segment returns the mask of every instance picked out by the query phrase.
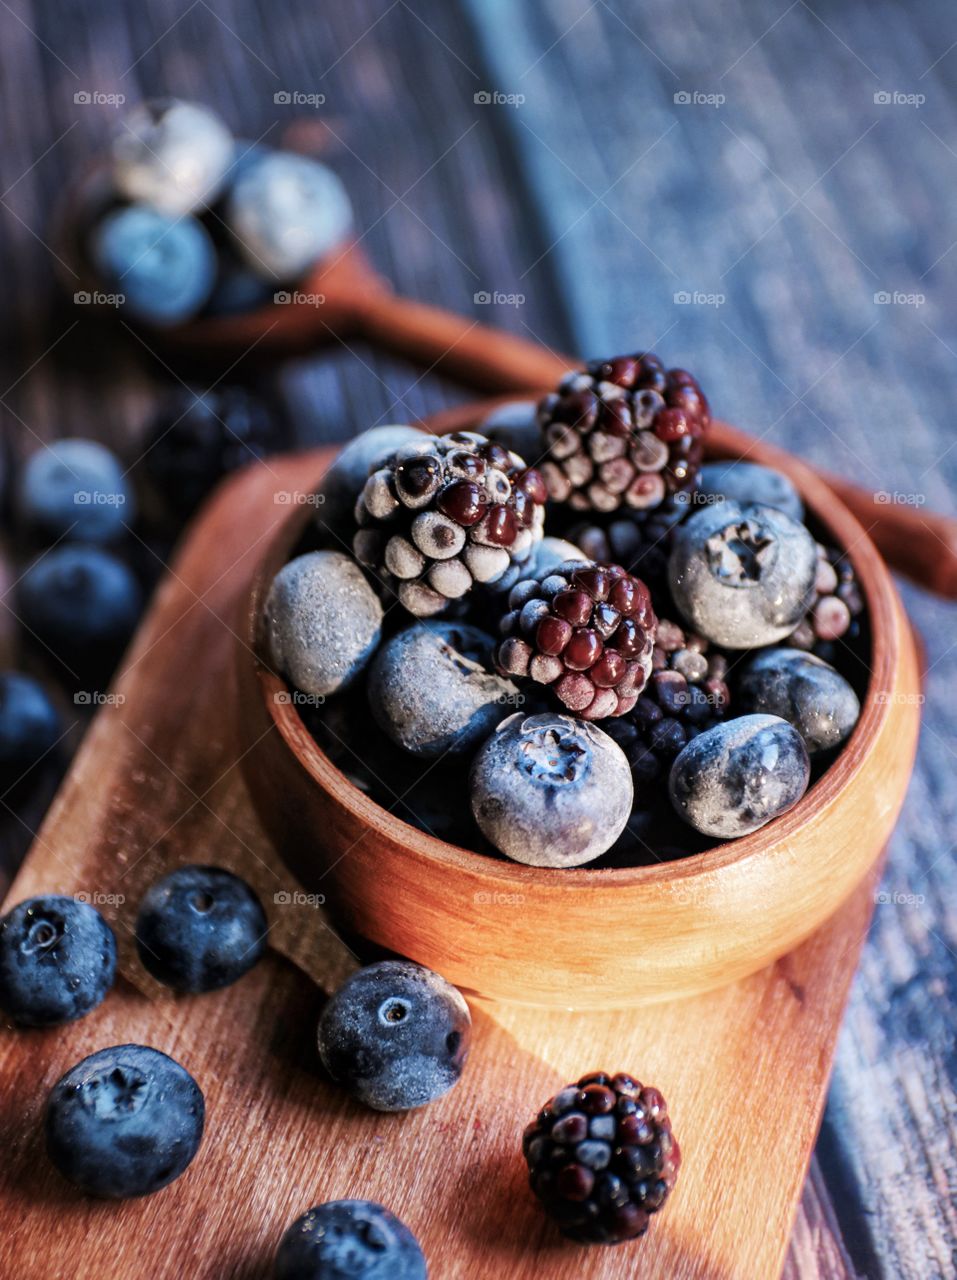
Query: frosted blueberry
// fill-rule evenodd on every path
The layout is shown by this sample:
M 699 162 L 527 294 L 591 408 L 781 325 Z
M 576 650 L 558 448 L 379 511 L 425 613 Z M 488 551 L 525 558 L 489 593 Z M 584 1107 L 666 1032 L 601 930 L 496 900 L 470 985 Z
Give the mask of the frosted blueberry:
M 790 478 L 783 473 L 763 465 L 746 461 L 716 461 L 704 465 L 699 474 L 698 495 L 718 496 L 735 501 L 740 505 L 758 504 L 778 509 L 799 523 L 804 521 L 804 508 L 802 499 Z
M 65 538 L 75 541 L 107 543 L 121 536 L 135 515 L 133 497 L 120 463 L 111 451 L 97 442 L 78 438 L 57 440 L 34 452 L 26 462 L 19 480 L 17 498 L 18 513 L 25 526 L 45 540 L 54 541 Z
M 468 1006 L 458 990 L 439 975 L 410 961 L 383 961 L 358 970 L 337 989 L 322 1012 L 318 1028 L 318 1043 L 321 1060 L 332 1078 L 365 1105 L 380 1111 L 402 1111 L 425 1105 L 447 1092 L 459 1079 L 470 1049 L 471 1021 Z
M 208 205 L 219 192 L 234 153 L 234 142 L 230 131 L 217 114 L 203 105 L 179 100 L 165 100 L 145 103 L 132 112 L 124 122 L 112 145 L 114 185 L 130 201 L 141 201 L 167 214 L 178 216 Z
M 849 736 L 859 718 L 860 703 L 850 683 L 830 665 L 811 653 L 791 648 L 773 648 L 762 651 L 750 660 L 738 679 L 736 707 L 746 713 L 761 713 L 781 717 L 797 729 L 811 755 L 837 747 Z
M 183 1173 L 199 1149 L 204 1127 L 204 1098 L 194 1079 L 179 1063 L 156 1049 L 133 1044 L 105 1048 L 80 1061 L 53 1086 L 46 1105 L 45 1128 L 48 1156 L 63 1176 L 89 1195 L 107 1198 L 123 1198 L 150 1194 L 169 1184 Z
M 707 835 L 723 838 L 735 838 L 753 832 L 794 806 L 807 790 L 810 769 L 808 753 L 801 736 L 793 726 L 777 716 L 753 714 L 723 722 L 697 736 L 683 748 L 673 763 L 669 780 L 669 794 L 676 813 L 692 826 Z
M 347 686 L 367 664 L 380 640 L 383 611 L 379 599 L 352 558 L 337 551 L 316 551 L 297 557 L 282 568 L 273 581 L 264 608 L 267 641 L 271 661 L 299 690 L 325 697 Z
M 265 152 L 254 156 L 237 172 L 226 199 L 226 218 L 239 253 L 254 271 L 274 281 L 294 281 L 323 256 L 341 245 L 352 228 L 352 209 L 342 182 L 329 168 L 308 157 L 288 152 Z
M 371 473 L 402 446 L 410 442 L 423 439 L 423 434 L 418 428 L 401 424 L 374 427 L 363 432 L 345 444 L 324 476 L 320 488 L 324 501 L 318 510 L 317 517 L 319 526 L 337 530 L 342 522 L 351 516 L 357 498 Z
M 518 454 L 532 466 L 537 465 L 536 461 L 543 452 L 542 438 L 538 422 L 536 401 L 532 400 L 515 400 L 500 405 L 487 416 L 477 428 L 478 432 L 489 439 Z
M 340 1200 L 318 1205 L 297 1219 L 284 1234 L 276 1258 L 274 1280 L 428 1280 L 424 1256 L 413 1234 L 398 1218 L 380 1204 L 362 1200 Z
M 111 211 L 93 229 L 90 244 L 91 263 L 101 285 L 106 291 L 122 296 L 124 310 L 143 322 L 161 327 L 183 323 L 199 312 L 212 291 L 216 272 L 216 257 L 212 242 L 203 225 L 191 215 L 176 217 L 144 205 L 131 205 Z
M 393 741 L 415 756 L 434 758 L 450 752 L 462 753 L 474 748 L 517 703 L 520 696 L 513 682 L 492 673 L 492 638 L 472 625 L 421 621 L 388 640 L 376 657 L 369 675 L 368 696 L 373 715 Z
M 698 511 L 676 529 L 668 566 L 669 586 L 679 610 L 695 631 L 725 648 L 742 649 L 774 644 L 789 635 L 801 620 L 812 598 L 817 570 L 817 546 L 805 527 L 775 508 L 724 501 Z
M 471 810 L 483 834 L 506 856 L 530 866 L 573 867 L 594 860 L 614 844 L 628 822 L 633 800 L 633 781 L 627 759 L 616 741 L 596 726 L 563 714 L 526 715 L 519 712 L 505 720 L 482 746 L 473 763 L 470 780 Z

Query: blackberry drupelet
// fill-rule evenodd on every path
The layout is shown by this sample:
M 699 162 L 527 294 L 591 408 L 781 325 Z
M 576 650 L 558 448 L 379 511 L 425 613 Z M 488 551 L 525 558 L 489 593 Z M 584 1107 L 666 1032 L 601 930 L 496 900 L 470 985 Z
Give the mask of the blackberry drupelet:
M 543 478 L 517 455 L 473 432 L 459 432 L 443 437 L 425 437 L 402 446 L 369 476 L 356 504 L 357 531 L 352 544 L 356 558 L 393 591 L 409 613 L 422 617 L 436 615 L 470 591 L 474 583 L 496 583 L 514 563 L 525 562 L 542 536 L 546 495 Z
M 690 740 L 725 717 L 730 703 L 730 693 L 726 680 L 728 660 L 703 638 L 685 630 L 670 620 L 659 621 L 652 658 L 652 673 L 632 711 L 605 727 L 623 749 L 631 767 L 636 790 L 668 774 L 672 761 Z
M 665 1100 L 657 1089 L 645 1087 L 629 1075 L 598 1072 L 586 1076 L 561 1090 L 526 1129 L 522 1142 L 533 1191 L 566 1236 L 584 1243 L 614 1244 L 639 1237 L 648 1229 L 650 1215 L 660 1210 L 673 1188 L 680 1164 L 680 1150 L 672 1131 Z
M 509 596 L 509 611 L 499 623 L 502 636 L 495 658 L 502 673 L 549 686 L 558 701 L 574 714 L 588 721 L 627 714 L 633 707 L 650 674 L 657 622 L 647 585 L 618 566 L 570 560 L 541 579 L 526 579 L 516 584 Z
M 838 652 L 838 641 L 846 643 L 857 638 L 860 633 L 864 600 L 852 563 L 839 549 L 817 543 L 818 560 L 813 599 L 805 616 L 794 631 L 783 643 L 790 647 L 810 651 L 825 661 L 833 662 Z
M 540 466 L 551 498 L 581 511 L 649 510 L 660 506 L 669 495 L 693 489 L 703 457 L 703 438 L 710 422 L 708 403 L 692 374 L 680 369 L 666 370 L 658 357 L 650 353 L 623 356 L 590 363 L 585 371 L 568 374 L 556 390 L 540 402 L 538 416 L 547 458 Z

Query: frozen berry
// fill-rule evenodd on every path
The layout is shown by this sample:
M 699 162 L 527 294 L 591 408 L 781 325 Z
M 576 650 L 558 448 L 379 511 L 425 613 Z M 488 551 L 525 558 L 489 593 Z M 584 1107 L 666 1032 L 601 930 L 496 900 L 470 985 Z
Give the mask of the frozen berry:
M 804 522 L 804 505 L 799 493 L 788 475 L 764 465 L 741 460 L 737 461 L 724 461 L 709 462 L 701 468 L 697 492 L 692 501 L 708 504 L 716 498 L 724 498 L 737 502 L 740 506 L 759 505 L 775 508 L 782 511 L 798 524 Z
M 278 282 L 294 282 L 318 260 L 342 245 L 351 231 L 353 218 L 350 201 L 341 180 L 331 169 L 309 157 L 289 152 L 260 150 L 240 166 L 232 178 L 225 204 L 225 216 L 237 249 L 253 271 Z
M 669 583 L 674 600 L 688 624 L 711 641 L 726 648 L 740 649 L 764 646 L 785 639 L 803 615 L 813 594 L 817 563 L 816 544 L 807 530 L 778 509 L 759 506 L 742 507 L 729 499 L 696 512 L 676 529 L 669 561 Z
M 123 310 L 140 321 L 160 327 L 182 324 L 198 314 L 212 292 L 216 270 L 215 247 L 203 225 L 191 215 L 172 216 L 145 205 L 130 205 L 111 210 L 93 229 L 89 249 L 91 263 L 102 289 L 119 297 Z
M 688 502 L 679 500 L 690 495 L 678 494 L 652 510 L 620 512 L 605 516 L 593 513 L 587 521 L 573 525 L 566 536 L 589 558 L 597 561 L 620 564 L 648 585 L 656 603 L 667 601 L 667 565 L 675 529 L 686 517 L 690 509 Z
M 18 515 L 30 533 L 52 543 L 61 539 L 96 543 L 108 543 L 121 537 L 135 516 L 133 498 L 122 467 L 113 453 L 99 443 L 82 439 L 63 439 L 37 450 L 27 460 L 19 480 L 17 498 Z
M 0 922 L 0 1008 L 20 1026 L 51 1027 L 82 1017 L 100 1004 L 114 983 L 116 967 L 116 946 L 114 934 L 99 912 L 88 903 L 69 897 L 54 895 L 30 898 L 14 907 Z
M 810 771 L 808 752 L 798 731 L 783 719 L 772 715 L 750 714 L 717 725 L 691 740 L 674 761 L 669 778 L 669 793 L 677 814 L 702 833 L 721 838 L 736 838 L 755 831 L 793 807 L 806 792 Z
M 477 429 L 482 435 L 524 458 L 530 459 L 534 466 L 542 451 L 542 445 L 536 405 L 533 400 L 519 400 L 501 404 L 478 425 Z
M 168 509 L 182 518 L 191 514 L 220 480 L 238 470 L 288 446 L 286 425 L 276 408 L 265 399 L 239 385 L 222 385 L 203 393 L 182 386 L 166 395 L 156 409 L 147 428 L 143 446 L 143 467 Z
M 437 758 L 450 752 L 463 753 L 473 750 L 521 700 L 517 686 L 492 670 L 493 639 L 468 624 L 417 623 L 394 636 L 378 653 L 371 668 L 368 685 L 369 704 L 376 719 L 392 740 L 416 757 Z
M 540 466 L 552 499 L 583 511 L 613 512 L 619 509 L 646 510 L 660 506 L 670 495 L 694 488 L 703 453 L 703 440 L 711 419 L 706 399 L 692 376 L 682 369 L 665 370 L 660 360 L 650 353 L 591 362 L 585 372 L 567 374 L 557 391 L 540 402 L 538 413 L 545 459 Z
M 266 951 L 267 919 L 257 895 L 242 879 L 219 867 L 182 866 L 153 884 L 142 898 L 137 917 L 135 934 L 138 953 L 145 968 L 162 983 L 180 992 L 200 993 L 219 989 L 235 982 L 256 964 Z
M 319 525 L 340 533 L 342 524 L 351 523 L 357 494 L 361 491 L 370 473 L 378 469 L 397 450 L 408 443 L 422 440 L 424 432 L 410 425 L 395 424 L 373 427 L 363 432 L 344 445 L 323 478 L 320 489 L 324 500 L 317 512 Z M 346 538 L 352 539 L 351 529 Z
M 57 546 L 38 557 L 25 572 L 17 587 L 18 614 L 30 634 L 78 675 L 105 670 L 121 654 L 137 622 L 142 604 L 142 592 L 131 570 L 115 556 L 93 546 L 72 544 Z
M 842 646 L 860 636 L 865 603 L 851 560 L 839 550 L 819 543 L 817 547 L 817 562 L 814 589 L 806 614 L 787 638 L 787 643 L 790 647 L 811 651 L 825 661 L 833 662 Z
M 674 1187 L 681 1160 L 680 1148 L 673 1134 L 666 1101 L 657 1089 L 643 1085 L 628 1073 L 595 1072 L 567 1086 L 544 1105 L 523 1135 L 523 1150 L 529 1170 L 531 1189 L 566 1236 L 583 1243 L 616 1244 L 644 1235 L 651 1215 L 660 1210 Z
M 495 657 L 502 674 L 547 686 L 557 702 L 586 721 L 623 715 L 633 707 L 650 673 L 657 622 L 646 585 L 620 567 L 573 560 L 548 571 L 545 577 L 519 580 L 508 597 L 509 611 L 500 622 L 501 639 Z
M 403 445 L 369 476 L 356 504 L 357 531 L 352 542 L 357 559 L 395 592 L 409 613 L 422 617 L 438 614 L 470 591 L 474 583 L 496 583 L 514 563 L 526 563 L 542 535 L 546 494 L 542 478 L 518 456 L 474 433 L 460 431 L 449 436 L 426 438 Z
M 411 1231 L 394 1215 L 380 1204 L 362 1200 L 342 1200 L 323 1203 L 311 1209 L 292 1224 L 282 1238 L 275 1263 L 275 1280 L 427 1280 L 427 1268 L 421 1249 Z
M 347 686 L 366 665 L 379 643 L 383 614 L 379 599 L 354 561 L 340 551 L 315 551 L 288 562 L 274 578 L 264 608 L 268 647 L 272 662 L 300 690 L 323 698 Z
M 0 783 L 9 786 L 43 757 L 53 750 L 63 733 L 60 716 L 42 685 L 30 677 L 14 671 L 0 672 Z
M 457 1083 L 468 1055 L 472 1024 L 467 1004 L 457 989 L 437 974 L 408 960 L 375 963 L 354 973 L 332 995 L 321 1016 L 318 1029 L 319 1053 L 330 1076 L 364 1104 L 379 1111 L 400 1111 L 420 1107 L 442 1096 Z
M 207 205 L 217 196 L 233 157 L 234 143 L 230 131 L 215 112 L 200 104 L 177 100 L 161 100 L 143 103 L 123 121 L 112 145 L 113 179 L 117 190 L 130 201 L 141 201 L 175 217 Z
M 562 714 L 525 715 L 519 712 L 503 722 L 485 743 L 473 762 L 470 781 L 472 812 L 481 831 L 501 852 L 515 861 L 535 866 L 572 867 L 594 860 L 614 844 L 627 823 L 633 800 L 633 785 L 628 762 L 619 746 L 597 726 Z
M 737 678 L 737 710 L 742 713 L 758 713 L 780 717 L 794 726 L 802 736 L 810 756 L 833 749 L 846 740 L 856 724 L 860 714 L 860 703 L 851 685 L 838 671 L 812 654 L 791 648 L 771 648 L 756 654 Z
M 193 1077 L 178 1063 L 157 1049 L 131 1044 L 106 1048 L 85 1058 L 64 1075 L 53 1088 L 46 1103 L 45 1128 L 48 1155 L 61 1174 L 86 1194 L 104 1198 L 124 1198 L 151 1194 L 172 1182 L 185 1171 L 199 1148 L 204 1128 L 204 1098 Z

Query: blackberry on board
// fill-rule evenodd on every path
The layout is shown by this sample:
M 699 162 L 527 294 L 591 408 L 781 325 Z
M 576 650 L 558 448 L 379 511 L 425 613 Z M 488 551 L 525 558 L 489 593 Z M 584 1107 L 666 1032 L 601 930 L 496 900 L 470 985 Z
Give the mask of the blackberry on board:
M 585 1243 L 615 1244 L 641 1236 L 648 1228 L 650 1215 L 660 1210 L 674 1186 L 680 1165 L 680 1149 L 672 1131 L 666 1101 L 657 1089 L 644 1086 L 629 1074 L 596 1072 L 565 1087 L 546 1104 L 525 1131 L 522 1142 L 532 1190 L 565 1235 Z
M 693 489 L 703 457 L 703 439 L 711 419 L 707 402 L 694 376 L 682 369 L 666 370 L 658 357 L 648 352 L 589 363 L 585 371 L 566 375 L 556 391 L 543 398 L 537 411 L 546 456 L 540 467 L 551 498 L 576 510 L 610 512 L 621 509 L 648 510 L 661 506 L 669 495 Z
M 496 651 L 496 664 L 504 674 L 547 686 L 566 709 L 588 721 L 623 715 L 632 709 L 652 669 L 652 657 L 657 621 L 646 584 L 617 565 L 599 565 L 592 562 L 568 561 L 541 579 L 533 578 L 518 582 L 508 596 L 509 612 L 501 619 L 500 630 L 503 638 Z

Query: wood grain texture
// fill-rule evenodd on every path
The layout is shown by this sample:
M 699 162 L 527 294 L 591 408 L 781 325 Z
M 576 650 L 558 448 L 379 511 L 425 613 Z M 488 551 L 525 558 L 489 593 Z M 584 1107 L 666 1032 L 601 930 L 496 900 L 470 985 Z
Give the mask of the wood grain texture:
M 587 0 L 313 3 L 309 0 L 120 3 L 114 0 L 14 0 L 0 12 L 0 95 L 6 126 L 0 155 L 2 432 L 18 456 L 64 431 L 113 442 L 133 461 L 150 400 L 171 374 L 122 329 L 116 335 L 56 300 L 45 222 L 66 181 L 117 124 L 113 107 L 73 104 L 76 90 L 197 96 L 215 103 L 247 138 L 280 134 L 293 115 L 272 102 L 278 87 L 326 93 L 314 128 L 354 194 L 371 261 L 406 295 L 468 312 L 479 290 L 526 295 L 524 305 L 474 306 L 473 314 L 564 350 L 593 354 L 645 344 L 698 371 L 717 412 L 867 487 L 901 495 L 907 510 L 954 512 L 957 465 L 951 421 L 957 328 L 952 304 L 957 215 L 951 196 L 957 164 L 957 19 L 943 0 L 848 0 L 840 6 L 757 0 Z M 841 1044 L 818 1154 L 833 1214 L 822 1218 L 809 1191 L 806 1209 L 819 1239 L 834 1226 L 858 1276 L 913 1280 L 954 1275 L 957 1073 L 952 1030 L 957 1007 L 952 692 L 957 675 L 952 611 L 907 588 L 905 607 L 928 641 L 929 676 L 918 770 L 897 833 Z M 278 378 L 303 445 L 347 437 L 359 426 L 419 416 L 453 402 L 456 392 L 400 362 L 353 343 L 287 366 Z M 43 806 L 39 801 L 0 830 L 4 866 L 14 867 Z M 792 1274 L 810 1280 L 833 1276 L 826 1245 L 792 1258 Z M 922 108 L 874 104 L 874 91 L 924 92 Z M 721 108 L 675 104 L 675 91 L 724 92 Z M 473 104 L 475 91 L 524 93 L 522 107 Z M 924 305 L 873 305 L 876 290 L 924 294 Z M 674 304 L 675 292 L 723 293 L 723 306 Z M 79 737 L 84 718 L 68 701 L 69 722 Z
M 392 1117 L 370 1114 L 351 1103 L 318 1072 L 314 1039 L 319 993 L 276 954 L 294 957 L 327 990 L 341 980 L 352 959 L 325 924 L 321 907 L 303 901 L 258 827 L 243 787 L 233 668 L 236 604 L 249 589 L 259 547 L 281 506 L 251 499 L 248 475 L 222 490 L 174 561 L 113 689 L 117 699 L 99 714 L 9 896 L 10 903 L 46 889 L 85 894 L 107 913 L 118 933 L 123 980 L 99 1009 L 77 1025 L 44 1033 L 0 1030 L 0 1135 L 9 1154 L 0 1173 L 0 1272 L 29 1280 L 68 1275 L 84 1280 L 124 1274 L 130 1263 L 157 1280 L 182 1276 L 263 1278 L 282 1228 L 313 1201 L 353 1194 L 386 1201 L 420 1236 L 434 1280 L 484 1280 L 496 1271 L 517 1279 L 610 1280 L 637 1266 L 648 1280 L 728 1280 L 779 1275 L 819 1118 L 842 1011 L 875 898 L 872 874 L 835 917 L 799 949 L 752 977 L 702 997 L 643 1010 L 575 1012 L 476 1003 L 475 1047 L 461 1083 L 448 1097 L 418 1113 Z M 634 1071 L 666 1092 L 685 1157 L 677 1190 L 646 1241 L 630 1251 L 571 1247 L 546 1223 L 528 1190 L 519 1144 L 523 1124 L 558 1086 L 601 1064 Z M 45 1161 L 39 1136 L 43 1097 L 62 1072 L 95 1047 L 134 1041 L 149 1043 L 183 1061 L 207 1094 L 207 1132 L 193 1167 L 168 1190 L 138 1202 L 99 1205 L 73 1193 Z M 131 943 L 138 897 L 160 870 L 201 858 L 237 869 L 257 886 L 267 906 L 274 951 L 255 972 L 225 992 L 194 998 L 173 998 L 144 974 Z M 514 905 L 476 907 L 472 927 L 493 911 L 514 912 Z

